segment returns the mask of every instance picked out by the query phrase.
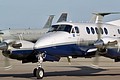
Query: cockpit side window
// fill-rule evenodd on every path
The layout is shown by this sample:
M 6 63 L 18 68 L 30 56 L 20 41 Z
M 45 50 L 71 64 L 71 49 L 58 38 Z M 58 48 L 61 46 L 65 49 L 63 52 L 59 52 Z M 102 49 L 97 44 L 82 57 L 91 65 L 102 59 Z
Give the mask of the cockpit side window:
M 80 28 L 76 27 L 75 28 L 76 33 L 79 33 L 79 29 Z
M 70 33 L 72 26 L 70 25 L 53 25 L 51 29 L 50 31 L 49 29 L 49 32 L 58 31 L 62 31 L 69 32 Z
M 51 27 L 48 32 L 51 32 L 56 31 L 59 25 L 55 25 L 51 26 Z

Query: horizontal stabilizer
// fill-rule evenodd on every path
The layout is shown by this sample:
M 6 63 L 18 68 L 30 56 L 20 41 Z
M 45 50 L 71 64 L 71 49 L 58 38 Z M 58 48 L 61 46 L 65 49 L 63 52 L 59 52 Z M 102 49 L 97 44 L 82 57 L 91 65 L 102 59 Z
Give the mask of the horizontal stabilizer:
M 118 26 L 120 26 L 120 19 L 118 20 L 116 20 L 108 22 L 106 23 Z

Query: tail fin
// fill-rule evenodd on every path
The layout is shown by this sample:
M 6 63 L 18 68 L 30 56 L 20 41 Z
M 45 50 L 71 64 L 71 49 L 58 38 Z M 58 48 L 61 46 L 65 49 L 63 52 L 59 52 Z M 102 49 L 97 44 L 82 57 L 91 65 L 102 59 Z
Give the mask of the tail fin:
M 112 14 L 120 14 L 120 12 L 109 12 L 105 13 L 92 13 L 94 14 L 93 18 L 93 22 L 97 23 L 101 23 L 104 17 L 104 16 Z M 91 20 L 92 20 L 92 19 L 91 18 Z
M 54 15 L 50 15 L 46 23 L 43 28 L 47 28 L 51 27 L 52 21 L 54 17 Z
M 58 24 L 58 22 L 62 22 L 67 21 L 67 13 L 62 13 L 60 17 L 57 22 Z

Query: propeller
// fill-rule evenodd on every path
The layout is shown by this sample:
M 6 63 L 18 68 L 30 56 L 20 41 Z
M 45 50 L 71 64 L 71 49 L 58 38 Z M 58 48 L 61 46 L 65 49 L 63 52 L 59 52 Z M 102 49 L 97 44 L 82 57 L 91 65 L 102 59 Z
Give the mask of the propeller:
M 12 67 L 10 63 L 10 61 L 7 56 L 6 58 L 5 56 L 4 61 L 4 66 L 5 70 L 9 70 L 13 68 Z
M 103 45 L 103 41 L 101 39 L 101 29 L 102 23 L 97 23 L 98 31 L 97 40 L 94 44 L 97 48 L 97 50 L 95 54 L 95 57 L 93 63 L 94 65 L 98 65 L 99 61 L 99 56 L 100 52 L 99 54 L 101 48 Z
M 4 69 L 4 70 L 8 70 L 12 69 L 12 65 L 10 63 L 10 59 L 9 61 L 8 55 L 6 55 L 4 54 L 0 51 L 1 54 L 0 55 L 1 61 L 3 65 L 1 66 L 0 67 Z M 4 56 L 1 55 L 3 54 Z
M 97 37 L 97 39 L 95 43 L 94 42 L 94 46 L 98 47 L 97 48 L 97 52 L 96 50 L 95 57 L 93 63 L 94 65 L 98 65 L 99 61 L 99 55 L 100 57 L 99 53 L 100 55 L 100 50 L 103 46 L 104 43 L 103 42 L 101 38 L 102 33 L 101 35 L 102 22 L 104 16 L 112 13 L 92 13 L 96 15 L 96 22 L 95 22 L 97 26 L 97 31 L 98 29 L 97 34 L 98 32 Z
M 18 48 L 22 47 L 21 39 L 22 40 L 23 39 L 21 34 L 20 36 L 19 34 L 19 37 L 20 43 L 16 43 L 18 42 L 14 40 L 7 40 L 3 41 L 2 35 L 4 34 L 1 32 L 0 33 L 0 43 L 1 41 L 0 46 L 0 50 L 4 51 L 2 52 L 9 50 L 7 49 L 13 47 L 14 48 Z M 5 70 L 8 70 L 12 68 L 11 64 L 10 66 L 10 61 L 8 57 L 10 55 L 7 55 L 3 53 L 4 57 L 5 55 L 4 62 L 4 66 Z M 9 46 L 10 46 L 10 47 L 9 48 Z
M 107 15 L 110 15 L 110 14 L 120 14 L 120 12 L 109 12 L 109 13 L 93 13 L 95 15 L 96 18 L 95 18 L 95 21 L 94 22 L 96 23 L 98 30 L 97 32 L 99 33 L 97 34 L 97 40 L 95 41 L 94 46 L 96 46 L 97 47 L 97 50 L 95 54 L 95 57 L 93 63 L 94 65 L 98 65 L 99 62 L 99 55 L 102 54 L 102 51 L 100 51 L 106 49 L 107 47 L 111 45 L 114 45 L 118 43 L 115 40 L 111 40 L 111 41 L 110 40 L 107 40 L 108 42 L 104 43 L 106 41 L 102 39 L 101 36 L 102 34 L 101 34 L 101 28 L 102 28 L 102 25 L 103 23 L 102 22 L 103 22 L 103 17 Z M 110 42 L 109 42 L 110 41 Z

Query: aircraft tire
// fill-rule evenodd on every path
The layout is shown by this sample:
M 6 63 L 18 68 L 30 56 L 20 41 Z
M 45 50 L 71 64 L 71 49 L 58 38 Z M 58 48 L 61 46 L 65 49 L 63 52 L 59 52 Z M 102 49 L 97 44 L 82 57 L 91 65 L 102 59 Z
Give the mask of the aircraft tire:
M 37 79 L 42 79 L 44 76 L 44 69 L 39 67 L 36 72 L 36 75 Z

